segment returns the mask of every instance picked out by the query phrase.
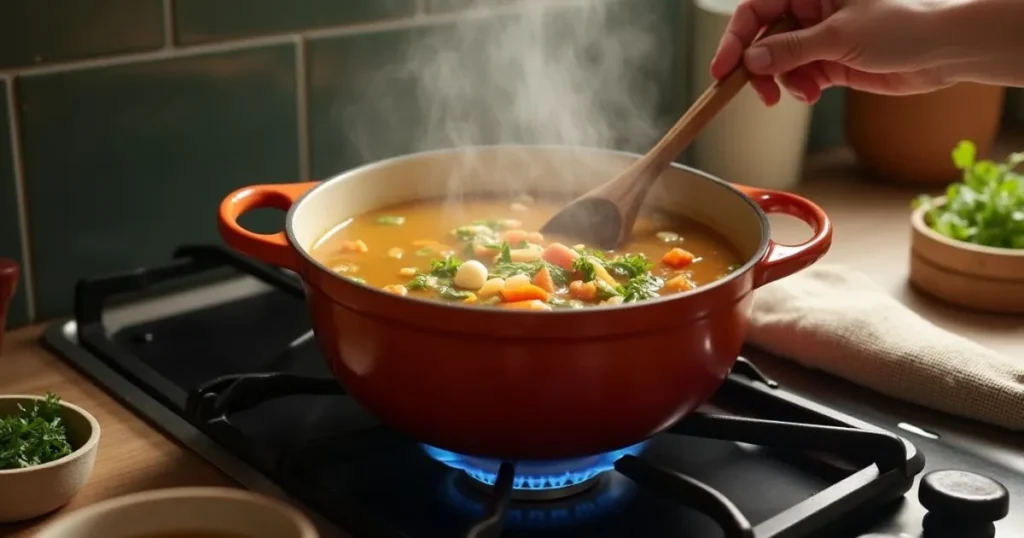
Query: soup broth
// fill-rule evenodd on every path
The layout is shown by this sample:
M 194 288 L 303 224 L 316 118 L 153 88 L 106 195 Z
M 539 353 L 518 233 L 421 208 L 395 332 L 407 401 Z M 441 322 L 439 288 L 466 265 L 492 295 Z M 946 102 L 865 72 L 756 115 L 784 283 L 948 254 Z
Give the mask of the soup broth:
M 681 217 L 657 214 L 642 214 L 629 242 L 619 251 L 601 251 L 555 237 L 545 237 L 536 231 L 562 206 L 555 203 L 524 198 L 512 202 L 483 199 L 466 201 L 456 206 L 438 201 L 423 201 L 398 205 L 356 216 L 325 235 L 310 252 L 314 258 L 340 275 L 392 293 L 481 306 L 535 310 L 623 304 L 691 290 L 724 277 L 737 268 L 741 259 L 728 241 L 703 224 Z

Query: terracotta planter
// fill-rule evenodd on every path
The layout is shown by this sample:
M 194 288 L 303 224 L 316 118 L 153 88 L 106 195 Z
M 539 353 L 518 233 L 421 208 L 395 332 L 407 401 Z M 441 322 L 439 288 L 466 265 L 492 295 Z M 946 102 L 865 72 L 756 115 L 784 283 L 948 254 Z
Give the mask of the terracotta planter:
M 989 247 L 957 241 L 942 235 L 930 228 L 924 221 L 925 208 L 919 208 L 911 215 L 912 235 L 912 247 L 910 265 L 910 282 L 916 288 L 930 295 L 955 305 L 980 311 L 1011 314 L 1024 314 L 1024 251 Z M 936 198 L 935 203 L 940 206 L 944 202 L 944 198 Z
M 848 91 L 845 120 L 847 140 L 861 164 L 883 177 L 894 182 L 918 184 L 944 184 L 957 179 L 958 173 L 951 161 L 950 152 L 962 139 L 974 141 L 980 157 L 988 154 L 998 133 L 1006 89 L 996 86 L 962 83 L 936 92 L 909 96 L 884 96 L 855 91 Z

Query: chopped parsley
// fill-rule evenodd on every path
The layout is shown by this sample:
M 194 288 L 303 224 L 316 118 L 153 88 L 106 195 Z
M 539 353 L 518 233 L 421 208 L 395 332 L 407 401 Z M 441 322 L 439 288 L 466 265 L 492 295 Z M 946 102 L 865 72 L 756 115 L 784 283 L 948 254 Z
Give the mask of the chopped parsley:
M 602 280 L 599 279 L 594 281 L 597 291 L 597 298 L 600 300 L 605 300 L 611 297 L 622 295 L 619 289 L 619 286 L 613 286 Z
M 384 215 L 377 217 L 376 221 L 378 224 L 395 226 L 399 226 L 405 223 L 406 218 L 399 216 L 395 216 Z
M 977 158 L 975 145 L 969 141 L 961 141 L 953 151 L 951 156 L 954 164 L 962 173 L 961 181 L 949 185 L 946 190 L 944 202 L 938 205 L 932 197 L 924 195 L 918 197 L 913 204 L 914 208 L 923 207 L 925 223 L 938 233 L 954 240 L 997 248 L 1024 249 L 1024 174 L 1016 171 L 1024 161 L 1024 153 L 1012 153 L 1004 161 L 1000 162 Z
M 45 399 L 35 401 L 27 407 L 18 404 L 18 411 L 10 416 L 0 417 L 0 470 L 18 469 L 36 466 L 55 461 L 70 454 L 73 450 L 67 437 L 66 429 L 62 419 L 62 409 L 59 396 L 47 392 Z
M 648 260 L 646 256 L 642 254 L 624 254 L 606 263 L 606 268 L 615 274 L 629 278 L 633 278 L 648 273 L 655 264 Z
M 436 291 L 441 298 L 452 300 L 465 300 L 473 295 L 471 292 L 465 291 L 449 286 L 441 286 L 436 288 Z
M 619 286 L 624 302 L 636 302 L 655 298 L 659 296 L 658 291 L 664 286 L 664 280 L 649 273 L 646 273 L 632 278 L 620 286 Z
M 460 259 L 450 254 L 441 260 L 431 260 L 430 265 L 429 274 L 432 276 L 442 278 L 454 278 L 456 272 L 463 262 Z
M 506 242 L 502 242 L 499 247 L 499 251 L 498 260 L 499 263 L 512 263 L 511 252 L 511 246 Z
M 473 221 L 472 224 L 478 226 L 483 226 L 495 231 L 499 231 L 504 230 L 507 226 L 507 221 L 503 219 L 485 219 L 481 220 Z
M 535 262 L 498 262 L 489 272 L 490 278 L 501 278 L 506 279 L 513 276 L 521 274 L 533 278 L 542 268 L 547 267 L 552 278 L 552 281 L 556 287 L 561 288 L 567 287 L 572 278 L 572 274 L 559 266 L 554 265 L 542 260 Z
M 596 279 L 596 270 L 593 264 L 591 257 L 586 255 L 582 255 L 573 260 L 573 272 L 578 273 L 582 276 L 582 281 L 587 282 L 592 281 Z

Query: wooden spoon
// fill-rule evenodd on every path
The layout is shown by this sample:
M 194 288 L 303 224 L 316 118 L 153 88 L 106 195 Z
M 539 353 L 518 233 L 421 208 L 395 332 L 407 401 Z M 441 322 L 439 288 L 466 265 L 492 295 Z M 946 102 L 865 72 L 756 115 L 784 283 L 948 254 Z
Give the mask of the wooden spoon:
M 615 249 L 629 239 L 641 206 L 651 186 L 703 129 L 743 88 L 750 81 L 750 75 L 741 63 L 730 75 L 712 84 L 658 143 L 645 155 L 617 177 L 581 196 L 555 214 L 541 229 L 541 233 L 572 238 L 606 250 Z M 798 24 L 790 15 L 784 15 L 760 33 L 754 42 L 766 36 L 798 29 Z

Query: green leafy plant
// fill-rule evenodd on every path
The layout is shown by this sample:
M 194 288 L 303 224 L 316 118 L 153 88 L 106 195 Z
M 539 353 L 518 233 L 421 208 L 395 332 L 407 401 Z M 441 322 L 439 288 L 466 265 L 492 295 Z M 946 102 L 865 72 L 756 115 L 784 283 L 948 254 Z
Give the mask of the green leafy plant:
M 32 467 L 54 461 L 70 454 L 72 450 L 61 416 L 62 409 L 59 397 L 51 393 L 47 393 L 45 399 L 36 401 L 27 407 L 19 405 L 17 413 L 4 417 L 0 417 L 0 470 L 5 470 Z
M 1016 172 L 1016 168 L 1024 161 L 1024 152 L 1011 154 L 1005 161 L 977 160 L 975 145 L 969 141 L 961 141 L 952 152 L 952 161 L 962 173 L 962 180 L 947 187 L 944 200 L 940 205 L 931 196 L 921 195 L 914 201 L 913 208 L 924 207 L 924 222 L 936 232 L 956 240 L 991 247 L 1014 249 L 1024 249 L 1024 175 Z

